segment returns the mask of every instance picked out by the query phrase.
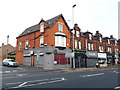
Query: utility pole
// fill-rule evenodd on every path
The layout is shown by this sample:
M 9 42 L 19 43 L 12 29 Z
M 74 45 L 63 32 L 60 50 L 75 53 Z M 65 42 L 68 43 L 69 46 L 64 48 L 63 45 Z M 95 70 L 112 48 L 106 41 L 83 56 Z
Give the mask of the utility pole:
M 75 61 L 74 48 L 74 8 L 76 5 L 76 4 L 72 6 L 72 16 L 73 28 L 73 69 L 75 69 Z

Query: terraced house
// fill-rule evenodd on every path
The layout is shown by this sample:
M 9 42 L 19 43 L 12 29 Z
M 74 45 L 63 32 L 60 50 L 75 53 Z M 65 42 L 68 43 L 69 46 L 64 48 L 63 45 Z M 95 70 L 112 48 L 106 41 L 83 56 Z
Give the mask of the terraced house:
M 88 31 L 84 32 L 83 33 L 77 23 L 74 26 L 74 30 L 69 28 L 69 27 L 65 19 L 62 14 L 59 15 L 48 20 L 43 20 L 43 19 L 37 24 L 33 26 L 28 28 L 24 31 L 17 37 L 16 54 L 16 60 L 19 64 L 23 64 L 25 65 L 39 67 L 47 69 L 47 68 L 51 69 L 56 68 L 72 68 L 73 66 L 73 60 L 72 58 L 74 52 L 75 56 L 75 66 L 76 68 L 87 67 L 91 67 L 95 66 L 95 63 L 99 61 L 100 64 L 101 62 L 101 66 L 106 66 L 109 64 L 115 64 L 115 59 L 117 65 L 118 58 L 115 56 L 119 53 L 117 41 L 112 35 L 110 38 L 106 37 L 103 37 L 97 30 L 95 35 L 93 35 L 93 33 Z M 73 53 L 73 31 L 74 33 L 74 47 L 75 49 Z

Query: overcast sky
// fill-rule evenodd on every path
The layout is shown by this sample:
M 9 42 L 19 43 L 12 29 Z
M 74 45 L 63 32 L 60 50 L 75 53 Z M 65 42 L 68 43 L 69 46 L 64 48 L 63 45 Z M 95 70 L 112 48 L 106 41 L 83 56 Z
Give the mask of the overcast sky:
M 107 36 L 109 37 L 111 34 L 116 38 L 118 39 L 118 1 L 120 0 L 1 0 L 0 3 L 0 47 L 3 43 L 7 44 L 7 35 L 9 35 L 9 43 L 14 46 L 16 46 L 16 37 L 20 34 L 27 28 L 31 26 L 39 23 L 42 17 L 45 20 L 49 19 L 62 13 L 65 19 L 71 27 L 72 23 L 72 7 L 75 3 L 77 5 L 74 9 L 74 22 L 77 23 L 83 32 L 87 31 L 87 30 L 95 34 L 96 30 L 100 30 L 98 31 L 103 34 L 104 37 Z

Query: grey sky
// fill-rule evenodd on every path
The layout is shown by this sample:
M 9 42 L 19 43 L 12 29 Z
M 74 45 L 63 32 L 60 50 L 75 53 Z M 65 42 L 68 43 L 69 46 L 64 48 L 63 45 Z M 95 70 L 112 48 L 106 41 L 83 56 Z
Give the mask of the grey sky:
M 99 30 L 103 35 L 104 36 L 108 36 L 108 37 L 112 34 L 114 37 L 118 39 L 118 1 L 120 0 L 1 0 L 0 5 L 0 13 L 1 11 L 0 20 L 0 47 L 4 42 L 6 45 L 7 41 L 7 35 L 11 36 L 10 37 L 9 43 L 13 45 L 14 46 L 16 46 L 16 37 L 21 33 L 27 28 L 31 26 L 39 23 L 41 19 L 42 18 L 46 20 L 58 15 L 62 13 L 66 20 L 70 26 L 71 28 L 72 20 L 72 7 L 74 4 L 78 4 L 77 5 L 74 10 L 75 10 L 74 14 L 75 18 L 74 22 L 78 24 L 82 31 L 84 32 L 88 30 L 95 34 L 96 30 Z

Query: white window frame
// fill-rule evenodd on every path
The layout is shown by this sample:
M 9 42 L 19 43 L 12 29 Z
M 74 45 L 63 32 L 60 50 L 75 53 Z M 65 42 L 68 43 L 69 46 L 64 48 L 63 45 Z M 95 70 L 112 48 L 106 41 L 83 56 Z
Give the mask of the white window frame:
M 75 49 L 79 49 L 77 47 L 77 40 L 75 40 Z
M 79 41 L 79 49 L 83 48 L 81 46 L 81 41 Z
M 102 37 L 100 37 L 100 43 L 102 43 Z
M 91 46 L 91 50 L 94 50 L 94 46 L 92 42 Z
M 88 43 L 88 50 L 91 50 L 91 45 L 92 44 Z
M 44 24 L 41 24 L 40 27 L 40 32 L 44 32 Z
M 29 47 L 28 43 L 29 43 L 27 39 L 25 42 L 25 49 L 28 49 L 28 45 Z
M 80 33 L 79 35 L 79 31 L 76 31 L 76 36 L 79 37 Z
M 93 35 L 89 34 L 89 40 L 92 40 L 92 36 Z
M 108 44 L 110 44 L 110 39 L 108 39 Z
M 115 46 L 117 46 L 117 41 L 115 39 Z
M 59 32 L 63 32 L 63 24 L 62 23 L 58 23 L 58 30 Z
M 85 45 L 87 51 L 87 39 L 85 39 Z
M 55 36 L 55 47 L 66 47 L 66 37 L 60 36 Z
M 19 50 L 21 50 L 21 47 L 22 43 L 20 41 L 19 43 Z
M 44 46 L 44 37 L 40 37 L 40 47 L 43 47 Z M 42 43 L 43 45 L 41 45 Z M 42 39 L 43 39 L 43 40 L 42 41 Z

